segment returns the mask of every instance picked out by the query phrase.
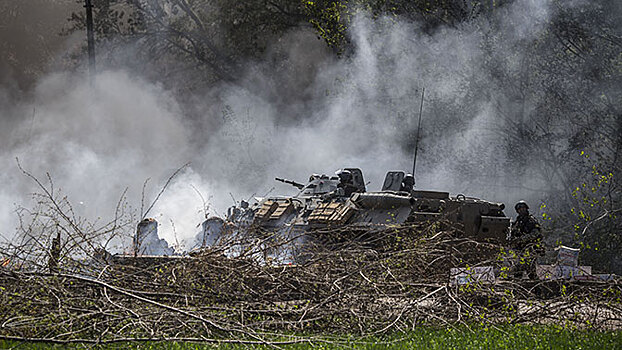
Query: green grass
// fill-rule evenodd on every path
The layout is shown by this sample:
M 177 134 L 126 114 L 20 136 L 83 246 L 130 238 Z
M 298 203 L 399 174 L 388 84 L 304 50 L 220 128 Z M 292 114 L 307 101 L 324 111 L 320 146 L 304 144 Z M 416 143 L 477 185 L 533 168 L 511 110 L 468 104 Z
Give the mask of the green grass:
M 504 326 L 499 329 L 491 328 L 478 328 L 471 331 L 465 328 L 446 329 L 427 327 L 421 327 L 407 333 L 398 333 L 388 336 L 363 338 L 343 337 L 324 337 L 334 343 L 319 342 L 312 345 L 308 344 L 297 344 L 281 346 L 286 349 L 446 349 L 622 349 L 622 331 L 616 331 L 604 332 L 592 330 L 580 330 L 550 326 Z M 0 349 L 10 348 L 17 349 L 61 349 L 70 348 L 75 349 L 88 348 L 111 349 L 189 349 L 268 349 L 268 346 L 236 344 L 206 344 L 165 342 L 131 343 L 116 343 L 103 346 L 83 345 L 77 344 L 69 345 L 61 345 L 7 341 L 0 341 Z

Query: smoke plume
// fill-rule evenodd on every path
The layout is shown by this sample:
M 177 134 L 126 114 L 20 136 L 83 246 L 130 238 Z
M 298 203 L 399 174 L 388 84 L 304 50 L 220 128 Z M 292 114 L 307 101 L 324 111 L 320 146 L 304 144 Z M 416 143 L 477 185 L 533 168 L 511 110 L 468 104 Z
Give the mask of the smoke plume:
M 507 203 L 523 198 L 539 201 L 538 193 L 527 193 L 523 188 L 507 191 L 516 183 L 503 169 L 507 164 L 505 142 L 496 131 L 512 122 L 498 118 L 495 105 L 506 98 L 491 77 L 497 67 L 490 67 L 488 57 L 502 55 L 500 62 L 509 70 L 518 70 L 527 52 L 523 52 L 547 27 L 552 10 L 548 1 L 517 1 L 501 10 L 491 19 L 480 19 L 455 27 L 442 27 L 431 34 L 424 34 L 417 24 L 394 18 L 374 19 L 359 14 L 349 32 L 356 48 L 352 56 L 337 60 L 309 29 L 292 30 L 270 46 L 263 62 L 248 62 L 243 77 L 236 85 L 223 83 L 181 100 L 172 90 L 120 67 L 98 73 L 92 85 L 79 73 L 51 72 L 38 81 L 30 99 L 19 101 L 1 99 L 2 118 L 0 164 L 0 233 L 10 239 L 17 224 L 14 214 L 15 205 L 27 205 L 34 185 L 18 171 L 15 160 L 18 156 L 23 167 L 41 179 L 49 172 L 54 182 L 72 200 L 80 214 L 92 220 L 110 217 L 125 187 L 128 200 L 138 213 L 142 202 L 151 203 L 175 169 L 190 162 L 174 179 L 148 215 L 160 221 L 160 235 L 170 243 L 191 241 L 203 216 L 224 214 L 233 201 L 269 194 L 293 194 L 294 189 L 272 180 L 277 176 L 304 182 L 311 173 L 330 173 L 342 167 L 361 167 L 371 190 L 379 190 L 385 173 L 390 170 L 408 170 L 412 168 L 416 126 L 421 95 L 425 87 L 421 136 L 416 174 L 416 187 L 461 193 Z M 497 37 L 504 38 L 490 53 L 486 44 L 490 34 L 481 28 L 502 21 Z M 199 118 L 187 118 L 183 112 L 189 110 L 198 111 Z M 147 191 L 142 199 L 143 183 L 148 179 Z M 183 85 L 183 80 L 166 86 Z

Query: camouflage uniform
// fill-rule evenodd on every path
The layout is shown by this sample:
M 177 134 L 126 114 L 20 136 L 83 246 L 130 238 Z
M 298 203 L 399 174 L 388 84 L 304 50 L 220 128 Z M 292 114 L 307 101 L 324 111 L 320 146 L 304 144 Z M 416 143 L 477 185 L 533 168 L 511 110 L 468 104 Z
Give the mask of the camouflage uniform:
M 516 220 L 512 225 L 511 234 L 511 244 L 515 249 L 522 250 L 534 245 L 541 245 L 543 236 L 542 235 L 540 225 L 533 215 L 528 214 L 524 215 L 519 215 Z
M 545 252 L 544 246 L 542 242 L 543 237 L 540 225 L 535 217 L 527 213 L 524 215 L 519 215 L 514 223 L 512 224 L 511 233 L 510 246 L 526 261 L 514 272 L 517 277 L 522 271 L 526 271 L 531 279 L 536 279 L 536 260 L 537 256 L 543 256 Z
M 343 183 L 339 183 L 337 187 L 340 189 L 343 189 L 343 195 L 347 197 L 349 197 L 355 192 L 357 192 L 357 187 L 352 184 L 348 183 L 342 184 Z
M 349 197 L 358 190 L 356 186 L 354 186 L 351 172 L 347 170 L 340 170 L 335 173 L 339 176 L 340 181 L 337 186 L 342 191 L 339 191 L 338 195 Z

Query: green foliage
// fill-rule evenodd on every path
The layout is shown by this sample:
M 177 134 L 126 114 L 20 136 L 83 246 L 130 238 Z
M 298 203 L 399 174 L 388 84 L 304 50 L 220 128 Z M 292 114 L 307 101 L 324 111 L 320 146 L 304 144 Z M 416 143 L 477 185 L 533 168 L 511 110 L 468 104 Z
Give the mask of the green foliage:
M 348 10 L 347 1 L 332 1 L 321 0 L 317 1 L 304 1 L 305 13 L 309 18 L 309 23 L 313 26 L 317 33 L 319 38 L 323 39 L 327 45 L 334 48 L 340 53 L 347 41 L 347 30 L 351 20 L 352 14 Z
M 240 2 L 221 0 L 208 1 L 186 0 L 102 0 L 93 2 L 95 29 L 98 47 L 105 50 L 98 50 L 98 57 L 106 54 L 108 59 L 101 60 L 100 65 L 109 60 L 115 62 L 127 47 L 122 44 L 132 43 L 140 56 L 136 69 L 143 68 L 147 72 L 154 68 L 159 68 L 163 63 L 188 64 L 194 72 L 205 72 L 213 79 L 234 80 L 239 70 L 239 63 L 243 60 L 259 58 L 264 53 L 268 42 L 276 35 L 281 35 L 291 28 L 304 21 L 301 11 L 301 4 L 295 1 L 277 0 L 268 2 L 261 0 L 252 0 Z M 76 11 L 69 17 L 70 27 L 68 33 L 85 30 L 84 11 Z
M 473 18 L 479 14 L 482 8 L 488 9 L 491 4 L 478 1 L 448 0 L 338 0 L 302 0 L 305 15 L 308 21 L 316 31 L 318 38 L 323 40 L 339 54 L 344 53 L 350 46 L 349 30 L 353 19 L 357 14 L 362 13 L 375 19 L 383 16 L 392 17 L 402 17 L 416 20 L 421 23 L 427 28 L 431 28 L 441 25 L 453 25 Z
M 417 327 L 411 331 L 384 336 L 359 338 L 353 338 L 345 335 L 329 336 L 314 335 L 313 338 L 321 340 L 313 344 L 303 343 L 279 346 L 285 349 L 412 349 L 416 348 L 433 349 L 584 349 L 617 349 L 622 347 L 622 332 L 618 331 L 603 332 L 577 329 L 555 325 L 547 326 L 530 325 L 499 326 L 483 326 L 448 328 Z M 96 349 L 207 349 L 215 348 L 222 349 L 267 349 L 272 347 L 265 345 L 231 344 L 208 344 L 177 342 L 155 342 L 133 343 L 126 342 L 106 345 L 95 346 Z M 85 345 L 61 345 L 34 343 L 23 343 L 4 341 L 0 341 L 0 348 L 46 349 L 83 348 Z
M 622 209 L 620 194 L 617 188 L 619 181 L 609 167 L 605 169 L 594 161 L 587 152 L 581 151 L 580 156 L 587 166 L 591 165 L 591 172 L 580 180 L 572 190 L 571 195 L 574 201 L 570 211 L 574 218 L 573 228 L 574 234 L 574 241 L 582 250 L 584 262 L 596 265 L 603 270 L 609 270 L 613 268 L 612 263 L 619 258 L 619 253 L 622 246 L 622 237 L 617 233 L 622 227 L 622 221 L 620 216 Z

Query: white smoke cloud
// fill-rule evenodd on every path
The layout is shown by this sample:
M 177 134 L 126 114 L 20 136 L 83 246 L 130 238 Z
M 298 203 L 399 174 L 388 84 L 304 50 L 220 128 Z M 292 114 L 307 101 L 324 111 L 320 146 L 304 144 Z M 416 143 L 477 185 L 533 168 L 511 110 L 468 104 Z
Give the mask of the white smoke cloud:
M 53 74 L 42 80 L 36 88 L 34 100 L 29 106 L 34 109 L 34 117 L 27 115 L 29 120 L 23 122 L 22 127 L 2 135 L 8 138 L 7 143 L 15 146 L 3 150 L 0 155 L 4 170 L 0 176 L 2 195 L 14 199 L 2 201 L 2 213 L 10 212 L 14 203 L 24 204 L 25 195 L 34 189 L 30 180 L 19 174 L 15 161 L 18 156 L 23 167 L 41 180 L 45 180 L 45 173 L 49 171 L 56 188 L 61 188 L 74 204 L 83 203 L 73 208 L 80 214 L 92 219 L 98 217 L 109 217 L 126 186 L 130 188 L 128 196 L 132 198 L 140 197 L 143 180 L 160 175 L 171 167 L 184 164 L 188 150 L 188 131 L 185 127 L 175 101 L 162 89 L 123 72 L 106 72 L 99 75 L 91 89 L 88 82 L 68 74 Z M 18 106 L 8 112 L 19 114 L 31 109 Z M 3 222 L 2 232 L 16 225 Z
M 159 234 L 171 244 L 178 240 L 188 245 L 205 214 L 200 194 L 210 203 L 209 214 L 224 214 L 233 201 L 266 194 L 274 186 L 274 193 L 295 193 L 287 185 L 273 182 L 275 175 L 303 181 L 313 172 L 328 173 L 343 167 L 361 167 L 371 190 L 379 190 L 387 170 L 409 170 L 412 166 L 412 150 L 404 148 L 404 144 L 412 144 L 421 90 L 426 89 L 423 127 L 425 136 L 422 141 L 417 180 L 418 187 L 467 193 L 502 201 L 517 199 L 485 185 L 465 187 L 460 177 L 456 154 L 477 159 L 505 158 L 503 153 L 486 147 L 499 141 L 490 130 L 494 115 L 489 91 L 483 92 L 476 105 L 465 107 L 463 119 L 450 119 L 443 115 L 444 106 L 459 106 L 473 96 L 465 96 L 474 79 L 485 79 L 485 66 L 481 46 L 483 38 L 477 23 L 455 28 L 442 28 L 430 37 L 420 32 L 416 24 L 394 19 L 372 20 L 360 15 L 351 29 L 357 52 L 349 59 L 335 60 L 314 34 L 305 29 L 289 33 L 270 48 L 268 63 L 249 65 L 246 78 L 237 86 L 225 85 L 184 99 L 203 114 L 202 120 L 189 120 L 172 92 L 123 70 L 101 72 L 91 88 L 87 80 L 69 73 L 51 74 L 40 81 L 31 100 L 3 104 L 4 112 L 0 159 L 4 171 L 0 174 L 0 233 L 10 237 L 17 223 L 12 212 L 15 203 L 28 204 L 27 195 L 34 185 L 18 172 L 14 159 L 18 156 L 24 168 L 41 178 L 47 171 L 73 202 L 80 203 L 80 214 L 88 218 L 111 217 L 120 195 L 128 187 L 128 199 L 135 208 L 140 208 L 142 183 L 150 177 L 146 202 L 153 200 L 170 175 L 182 164 L 191 163 L 172 182 L 149 214 L 160 222 Z M 548 2 L 518 1 L 499 14 L 508 18 L 505 30 L 514 33 L 515 41 L 504 43 L 503 48 L 510 48 L 520 41 L 533 40 L 545 26 L 549 15 Z M 430 158 L 442 152 L 455 156 L 444 159 Z

